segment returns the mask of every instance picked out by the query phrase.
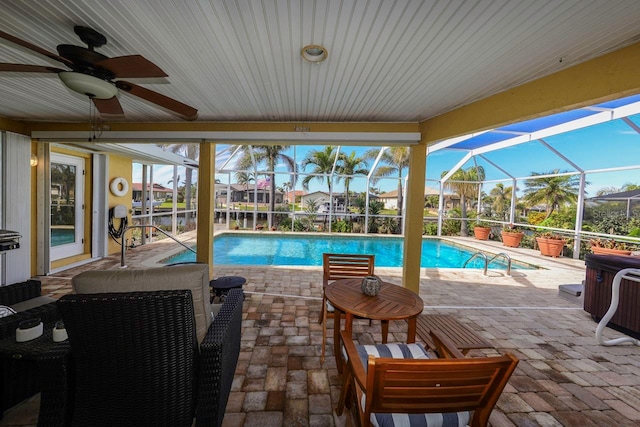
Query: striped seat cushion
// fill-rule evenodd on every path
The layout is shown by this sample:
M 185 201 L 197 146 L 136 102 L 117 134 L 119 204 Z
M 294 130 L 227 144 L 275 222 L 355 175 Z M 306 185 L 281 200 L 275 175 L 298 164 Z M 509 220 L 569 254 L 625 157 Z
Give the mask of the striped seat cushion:
M 462 427 L 467 426 L 471 419 L 472 412 L 466 411 L 454 413 L 408 414 L 372 413 L 370 419 L 373 425 L 377 427 Z M 376 357 L 406 359 L 425 359 L 434 358 L 419 344 L 395 344 L 363 345 L 357 345 L 356 349 L 366 372 L 368 364 L 368 356 L 373 355 Z M 356 387 L 362 409 L 364 410 L 366 396 L 359 387 Z

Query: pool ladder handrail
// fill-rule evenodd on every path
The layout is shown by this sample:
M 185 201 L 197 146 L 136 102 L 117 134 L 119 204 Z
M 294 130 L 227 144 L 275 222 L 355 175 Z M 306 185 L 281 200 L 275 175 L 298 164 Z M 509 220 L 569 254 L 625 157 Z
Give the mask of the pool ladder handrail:
M 490 259 L 488 259 L 486 254 L 481 251 L 476 252 L 464 263 L 462 268 L 465 268 L 467 264 L 475 258 L 479 257 L 483 258 L 484 262 L 484 275 L 487 275 L 488 265 L 492 262 L 497 258 L 502 257 L 506 259 L 507 263 L 507 275 L 511 277 L 511 268 L 512 262 L 511 257 L 507 254 L 502 252 L 494 256 Z
M 128 225 L 122 234 L 121 241 L 121 268 L 126 268 L 125 260 L 126 246 L 126 242 L 125 237 L 128 230 L 136 228 L 152 228 L 160 232 L 193 253 L 196 254 L 198 253 L 193 249 L 180 241 L 172 235 L 168 233 L 164 230 L 155 225 Z

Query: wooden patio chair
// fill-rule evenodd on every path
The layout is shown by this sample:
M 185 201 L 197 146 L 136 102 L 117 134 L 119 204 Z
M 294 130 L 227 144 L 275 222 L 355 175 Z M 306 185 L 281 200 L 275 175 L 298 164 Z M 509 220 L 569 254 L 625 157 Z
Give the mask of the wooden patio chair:
M 372 345 L 356 345 L 349 334 L 342 330 L 341 335 L 349 366 L 343 372 L 343 386 L 336 414 L 341 415 L 344 407 L 354 399 L 356 403 L 360 426 L 380 425 L 389 426 L 448 426 L 469 425 L 473 427 L 486 426 L 490 415 L 500 395 L 519 361 L 510 354 L 495 357 L 465 358 L 448 340 L 437 331 L 431 331 L 437 346 L 443 346 L 438 352 L 446 358 L 432 358 L 425 352 L 416 351 L 415 345 L 392 344 Z
M 347 254 L 323 253 L 323 289 L 322 309 L 318 323 L 323 324 L 322 333 L 321 365 L 324 363 L 326 350 L 326 319 L 329 317 L 334 317 L 334 308 L 327 300 L 324 292 L 324 288 L 331 282 L 340 279 L 345 279 L 369 276 L 374 274 L 374 269 L 375 255 L 365 254 Z M 340 328 L 339 324 L 333 326 Z

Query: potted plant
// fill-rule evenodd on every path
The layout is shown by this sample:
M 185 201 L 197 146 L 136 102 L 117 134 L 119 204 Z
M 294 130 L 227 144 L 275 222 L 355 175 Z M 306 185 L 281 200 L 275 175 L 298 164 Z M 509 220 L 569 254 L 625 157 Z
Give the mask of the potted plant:
M 491 231 L 491 227 L 488 224 L 481 221 L 477 221 L 475 224 L 473 229 L 474 233 L 474 237 L 479 240 L 488 240 Z
M 234 220 L 230 225 L 233 230 L 239 230 L 240 226 L 240 223 L 236 220 Z
M 524 235 L 520 227 L 514 225 L 514 224 L 504 225 L 501 235 L 502 235 L 503 245 L 509 247 L 518 247 Z
M 620 242 L 613 239 L 603 239 L 598 238 L 590 240 L 591 248 L 592 253 L 596 254 L 600 254 L 621 255 L 630 256 L 635 247 L 624 242 Z
M 550 232 L 544 232 L 536 237 L 536 241 L 540 250 L 541 255 L 546 256 L 557 257 L 561 254 L 564 247 L 566 243 L 566 239 L 562 236 L 558 234 Z

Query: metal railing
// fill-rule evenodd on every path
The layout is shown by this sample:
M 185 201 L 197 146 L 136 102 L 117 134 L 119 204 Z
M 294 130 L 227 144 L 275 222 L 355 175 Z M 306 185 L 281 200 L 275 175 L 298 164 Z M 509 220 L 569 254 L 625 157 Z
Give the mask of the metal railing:
M 131 229 L 138 228 L 152 228 L 160 232 L 164 235 L 195 254 L 197 252 L 191 248 L 180 241 L 173 236 L 157 226 L 153 225 L 131 225 L 127 226 L 122 234 L 121 241 L 121 268 L 126 267 L 125 261 L 126 251 L 126 242 L 125 240 L 126 236 L 126 232 Z
M 488 259 L 486 254 L 480 251 L 476 252 L 464 263 L 462 268 L 466 268 L 467 264 L 477 257 L 483 258 L 484 262 L 484 275 L 487 275 L 488 265 L 496 259 L 499 258 L 504 258 L 507 262 L 507 275 L 510 276 L 511 274 L 511 267 L 512 261 L 509 255 L 505 253 L 500 253 L 494 256 L 490 259 Z

